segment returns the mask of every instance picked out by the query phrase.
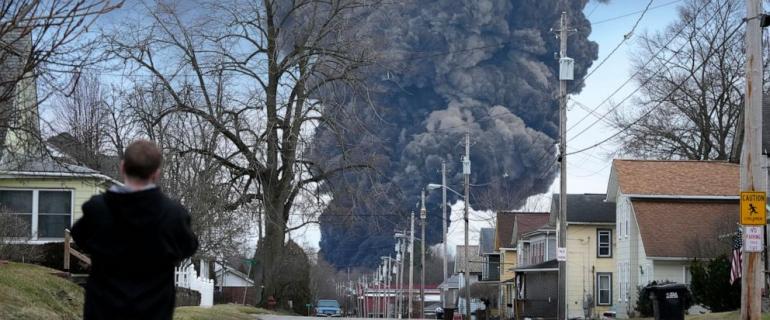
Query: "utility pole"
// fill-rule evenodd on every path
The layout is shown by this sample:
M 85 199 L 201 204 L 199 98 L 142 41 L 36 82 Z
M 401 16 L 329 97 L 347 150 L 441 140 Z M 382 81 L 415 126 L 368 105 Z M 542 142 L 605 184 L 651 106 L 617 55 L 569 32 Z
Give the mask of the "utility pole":
M 762 141 L 762 63 L 761 44 L 762 34 L 760 22 L 763 20 L 761 0 L 746 0 L 747 13 L 745 39 L 746 53 L 746 93 L 744 117 L 744 135 L 740 169 L 741 177 L 740 191 L 757 191 L 766 196 L 765 171 L 763 173 L 761 147 Z M 763 287 L 764 273 L 761 252 L 747 252 L 746 240 L 744 240 L 742 265 L 741 320 L 761 320 L 761 291 Z M 749 228 L 758 228 L 761 234 L 762 229 L 755 226 L 744 226 L 744 237 L 749 234 Z
M 409 280 L 408 305 L 408 319 L 411 319 L 413 312 L 413 284 L 414 262 L 414 211 L 412 211 L 410 218 L 410 230 L 409 253 L 409 257 L 410 263 Z
M 465 138 L 465 155 L 463 159 L 464 191 L 464 224 L 465 228 L 464 233 L 464 263 L 465 293 L 466 319 L 471 319 L 471 305 L 470 292 L 469 251 L 469 210 L 470 164 L 469 154 L 470 150 L 470 133 L 467 131 Z
M 425 281 L 425 249 L 427 242 L 425 236 L 425 232 L 427 217 L 427 211 L 425 205 L 425 192 L 424 188 L 421 192 L 421 207 L 420 211 L 421 229 L 421 270 L 420 305 L 420 318 L 424 317 L 425 311 L 424 307 L 425 299 L 424 293 Z
M 560 115 L 559 140 L 560 182 L 559 213 L 557 221 L 557 234 L 558 242 L 557 257 L 559 250 L 566 251 L 567 211 L 567 163 L 566 132 L 567 114 L 566 110 L 567 100 L 567 80 L 571 80 L 571 75 L 565 76 L 563 60 L 567 59 L 567 39 L 569 31 L 567 15 L 566 12 L 562 12 L 559 31 L 560 47 L 559 106 Z M 563 320 L 567 319 L 566 287 L 566 261 L 559 259 L 558 288 L 558 319 Z
M 446 195 L 447 197 L 446 182 L 446 161 L 442 159 L 442 218 L 443 250 L 443 281 L 446 282 L 448 277 L 448 253 L 447 234 L 448 230 L 447 223 L 448 219 L 447 214 L 447 202 Z M 441 306 L 446 308 L 446 305 Z

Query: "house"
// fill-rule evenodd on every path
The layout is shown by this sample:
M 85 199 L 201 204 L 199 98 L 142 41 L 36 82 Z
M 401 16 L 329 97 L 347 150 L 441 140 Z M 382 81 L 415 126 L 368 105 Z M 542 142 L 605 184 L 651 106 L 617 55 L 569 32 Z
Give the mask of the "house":
M 256 289 L 254 285 L 254 281 L 244 273 L 228 265 L 215 264 L 216 271 L 215 272 L 216 282 L 214 294 L 216 303 L 226 303 L 245 304 L 248 302 L 256 301 Z
M 517 243 L 517 265 L 515 269 L 515 296 L 514 311 L 516 319 L 528 318 L 556 318 L 558 291 L 558 264 L 556 260 L 556 230 L 554 225 L 549 223 L 529 232 L 522 234 Z
M 527 233 L 535 230 L 539 227 L 548 223 L 549 213 L 523 212 L 510 212 L 502 211 L 497 213 L 495 233 L 495 250 L 500 254 L 500 297 L 501 315 L 508 320 L 514 316 L 513 308 L 515 292 L 514 280 L 515 276 L 514 269 L 517 265 L 517 252 L 518 240 L 521 234 Z
M 9 219 L 3 223 L 6 227 L 0 231 L 22 243 L 40 244 L 49 243 L 63 243 L 65 230 L 82 215 L 81 205 L 92 196 L 101 192 L 116 181 L 96 171 L 82 166 L 68 164 L 57 161 L 52 157 L 46 144 L 42 142 L 39 121 L 37 90 L 35 77 L 24 72 L 19 60 L 30 47 L 29 39 L 17 39 L 10 46 L 10 50 L 19 52 L 3 60 L 3 64 L 0 68 L 0 89 L 3 93 L 0 99 L 0 110 L 3 115 L 0 119 L 0 197 L 0 207 Z M 49 265 L 58 268 L 62 265 Z
M 613 280 L 616 275 L 615 247 L 616 243 L 614 239 L 616 219 L 616 208 L 614 203 L 606 202 L 606 194 L 567 194 L 566 233 L 567 260 L 566 265 L 566 296 L 568 319 L 583 318 L 597 318 L 604 312 L 614 310 L 615 304 L 613 298 L 617 291 L 613 284 Z M 559 215 L 560 194 L 554 194 L 552 199 L 551 214 L 552 222 Z
M 495 248 L 495 228 L 481 228 L 479 238 L 479 255 L 482 261 L 482 271 L 481 282 L 491 282 L 498 283 L 500 274 L 500 254 Z
M 471 258 L 467 261 L 469 277 L 469 283 L 472 284 L 480 281 L 483 267 L 481 261 L 478 259 L 479 245 L 468 245 L 468 253 Z M 464 273 L 466 264 L 465 253 L 465 245 L 456 245 L 456 257 L 454 269 L 454 274 Z
M 733 232 L 738 222 L 739 204 L 738 192 L 740 177 L 738 165 L 719 161 L 662 161 L 640 160 L 613 160 L 608 186 L 607 200 L 616 204 L 616 258 L 617 275 L 613 280 L 619 291 L 616 310 L 619 318 L 627 318 L 635 315 L 634 307 L 638 298 L 638 289 L 654 281 L 671 281 L 685 284 L 690 282 L 689 264 L 694 258 L 707 259 L 730 251 L 730 244 L 719 241 L 719 236 Z

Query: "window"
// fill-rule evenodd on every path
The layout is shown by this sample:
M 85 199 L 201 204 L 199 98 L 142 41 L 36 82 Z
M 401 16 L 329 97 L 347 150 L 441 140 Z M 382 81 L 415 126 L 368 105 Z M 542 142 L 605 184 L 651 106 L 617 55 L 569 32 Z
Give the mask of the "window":
M 33 214 L 33 207 L 32 203 L 33 195 L 33 191 L 28 191 L 0 190 L 0 210 L 10 215 L 9 223 L 14 224 L 7 230 L 2 231 L 10 233 L 5 236 L 29 238 L 32 234 Z
M 63 238 L 65 228 L 69 228 L 71 224 L 73 206 L 72 203 L 72 192 L 67 190 L 0 190 L 0 206 L 6 212 L 18 218 L 21 223 L 20 227 L 25 230 L 19 236 L 23 237 L 31 237 L 32 239 L 49 238 Z
M 612 241 L 611 243 L 612 235 L 612 231 L 607 229 L 597 229 L 597 257 L 602 258 L 612 258 Z
M 602 306 L 608 306 L 612 304 L 612 273 L 597 273 L 597 286 L 596 284 L 597 292 L 596 294 L 597 298 L 597 305 Z

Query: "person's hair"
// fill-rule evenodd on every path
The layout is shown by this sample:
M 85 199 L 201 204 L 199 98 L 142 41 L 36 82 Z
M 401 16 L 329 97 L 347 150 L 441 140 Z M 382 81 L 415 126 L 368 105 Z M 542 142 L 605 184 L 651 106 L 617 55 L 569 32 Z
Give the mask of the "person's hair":
M 135 178 L 144 179 L 149 179 L 154 172 L 160 168 L 162 161 L 162 154 L 159 148 L 152 142 L 145 140 L 138 140 L 131 143 L 125 150 L 123 160 L 123 164 L 125 175 Z

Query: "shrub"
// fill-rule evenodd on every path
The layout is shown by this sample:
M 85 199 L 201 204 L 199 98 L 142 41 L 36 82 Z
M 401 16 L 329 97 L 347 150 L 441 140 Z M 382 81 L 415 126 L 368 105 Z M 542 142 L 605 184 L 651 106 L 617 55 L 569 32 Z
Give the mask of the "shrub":
M 734 310 L 740 307 L 741 286 L 738 280 L 732 286 L 729 282 L 731 267 L 731 263 L 727 255 L 722 255 L 706 263 L 697 260 L 692 263 L 691 267 L 692 279 L 691 288 L 695 301 L 713 312 L 720 312 Z

